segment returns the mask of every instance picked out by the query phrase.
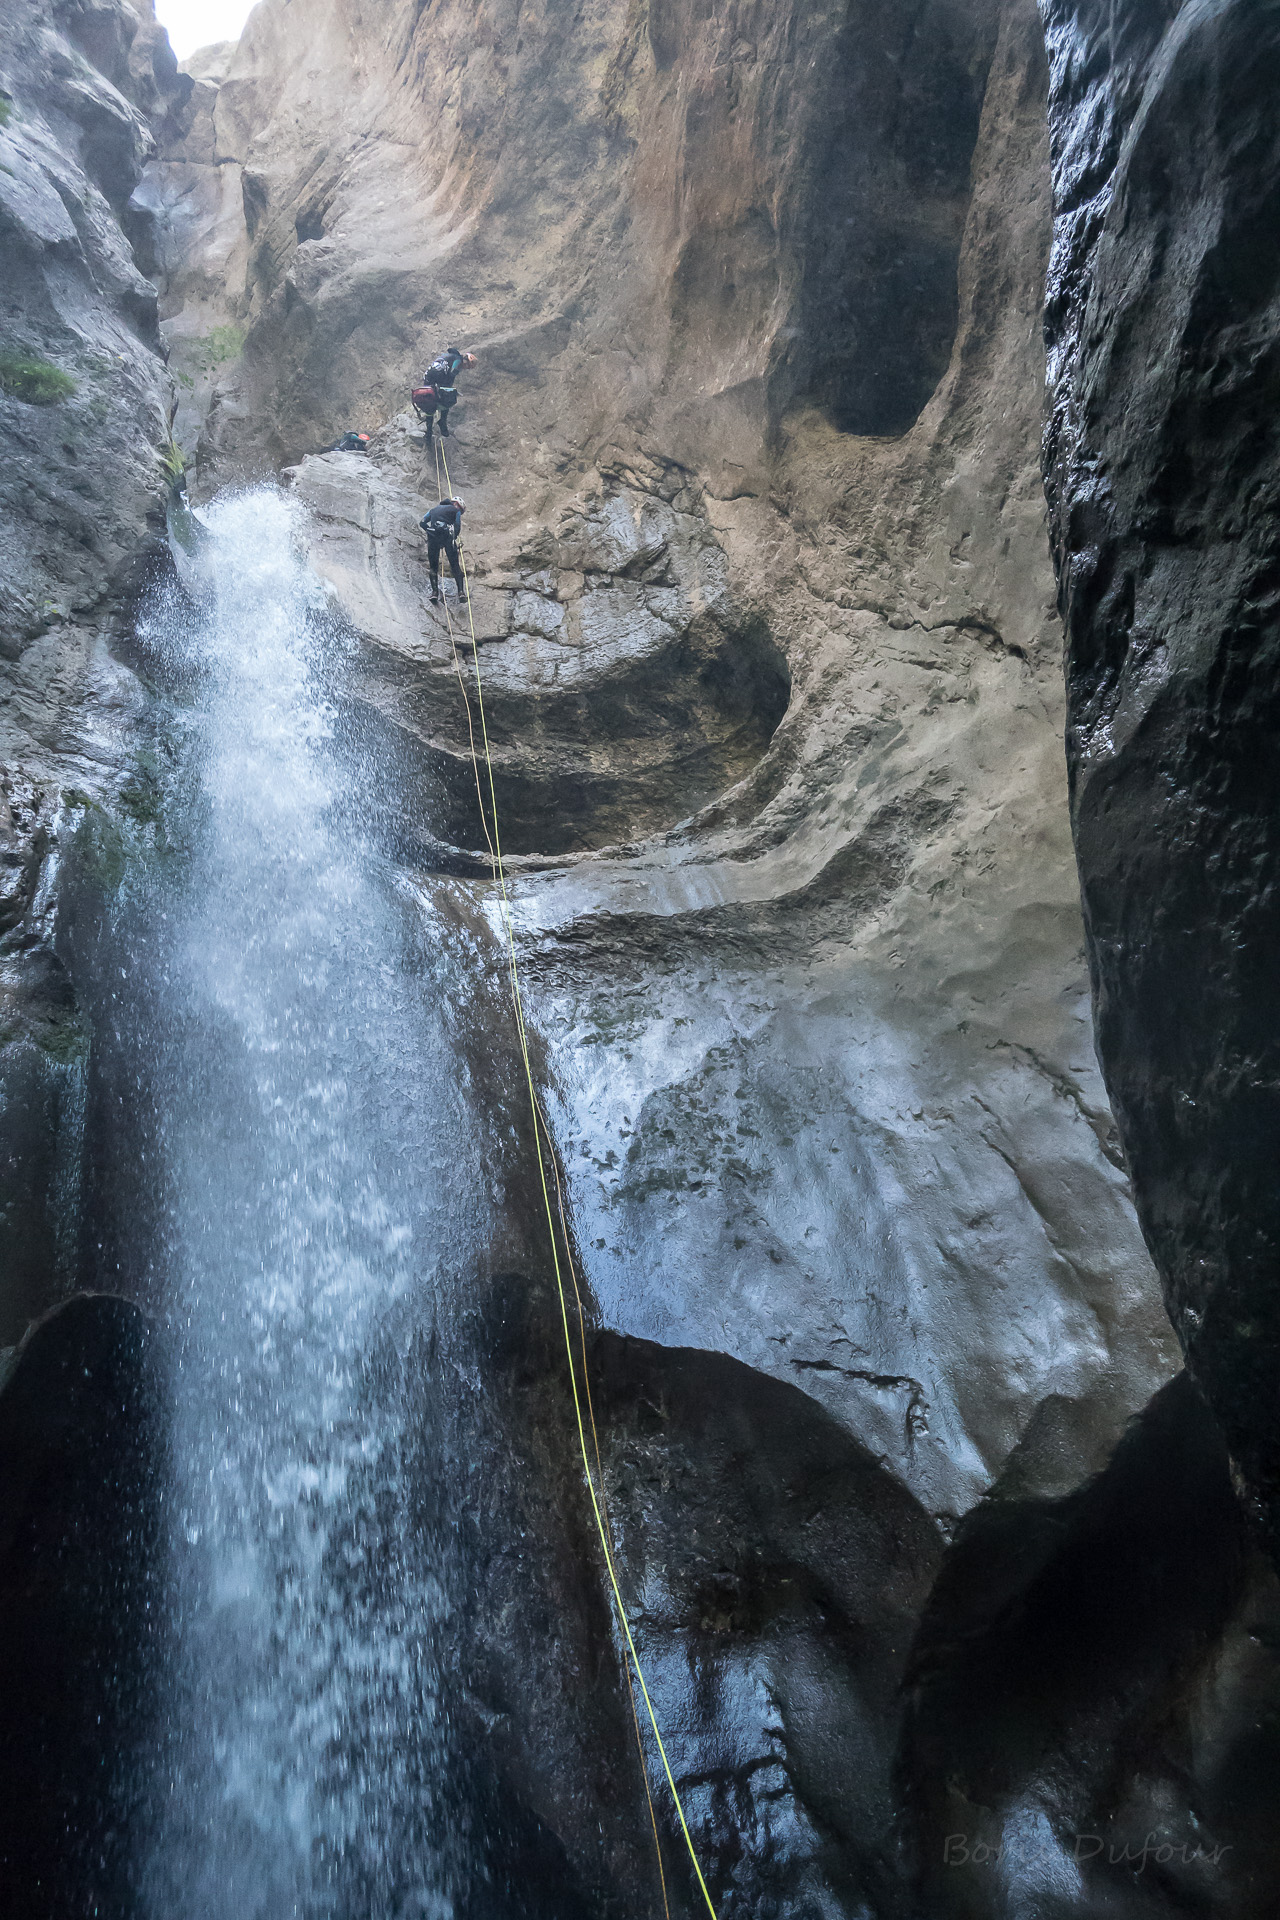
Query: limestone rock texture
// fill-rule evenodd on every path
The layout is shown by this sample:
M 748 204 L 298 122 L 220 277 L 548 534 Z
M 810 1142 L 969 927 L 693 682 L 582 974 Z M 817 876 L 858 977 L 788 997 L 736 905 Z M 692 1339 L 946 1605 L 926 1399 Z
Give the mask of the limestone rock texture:
M 1091 1712 L 1079 1644 L 1021 1714 L 1028 1737 L 994 1773 L 980 1664 L 964 1650 L 1085 1582 L 1108 1606 L 1130 1560 L 1070 1544 L 1124 1531 L 1152 1490 L 1177 1500 L 1153 1442 L 1128 1476 L 1116 1450 L 1134 1417 L 1164 1406 L 1178 1362 L 1095 1060 L 1062 747 L 1061 647 L 1041 485 L 1042 293 L 1051 222 L 1044 44 L 1032 5 L 683 6 L 598 3 L 580 9 L 263 0 L 237 49 L 210 53 L 182 121 L 140 190 L 154 214 L 163 331 L 188 382 L 179 425 L 197 495 L 280 467 L 310 510 L 312 559 L 356 635 L 352 722 L 384 734 L 398 775 L 376 804 L 387 835 L 441 910 L 490 933 L 489 970 L 501 979 L 498 912 L 470 761 L 478 659 L 531 1028 L 594 1313 L 601 1444 L 639 1646 L 722 1914 L 906 1914 L 925 1885 L 932 1913 L 1044 1912 L 1054 1884 L 1092 1899 L 1071 1862 L 1070 1822 L 1102 1817 L 1116 1744 L 1143 1755 L 1152 1780 L 1124 1817 L 1190 1819 L 1178 1768 L 1192 1649 L 1218 1643 L 1241 1600 L 1239 1524 L 1220 1441 L 1189 1389 L 1167 1415 L 1212 1483 L 1229 1549 L 1210 1597 L 1179 1564 L 1147 1599 L 1156 1654 L 1105 1727 Z M 508 1786 L 597 1888 L 611 1883 L 587 1814 L 566 1800 L 544 1758 L 562 1737 L 523 1679 L 524 1633 L 486 1633 L 484 1685 Z M 517 1276 L 496 1312 L 522 1459 L 555 1453 L 555 1401 Z M 473 617 L 429 605 L 419 516 L 442 489 L 463 495 Z M 424 363 L 447 341 L 478 352 L 439 467 L 405 401 Z M 945 1836 L 960 1829 L 1021 1866 L 939 1872 Z M 675 1898 L 693 1912 L 676 1830 L 661 1808 Z M 369 456 L 319 451 L 349 427 L 374 435 Z
M 1055 545 L 1068 632 L 1069 739 L 1075 829 L 1097 1002 L 1099 1044 L 1150 1242 L 1191 1372 L 1216 1410 L 1274 1553 L 1280 1537 L 1280 1322 L 1276 1281 L 1280 1218 L 1274 1176 L 1280 1119 L 1275 1080 L 1280 1014 L 1274 956 L 1277 933 L 1276 729 L 1280 444 L 1275 405 L 1280 365 L 1280 139 L 1273 103 L 1280 72 L 1280 10 L 1272 5 L 1127 5 L 1113 10 L 1046 4 L 1054 81 L 1051 108 L 1059 214 L 1050 287 L 1053 408 L 1047 454 Z
M 1139 930 L 1165 896 L 1111 863 L 1146 857 L 1216 874 L 1165 808 L 1213 811 L 1143 760 L 1132 809 L 1091 843 L 1079 664 L 1124 654 L 1089 565 L 1145 567 L 1156 501 L 1106 519 L 1166 444 L 1197 465 L 1217 539 L 1217 487 L 1251 485 L 1271 422 L 1230 413 L 1237 381 L 1270 379 L 1259 319 L 1206 360 L 1201 395 L 1237 423 L 1201 465 L 1185 379 L 1107 332 L 1128 298 L 1163 353 L 1179 338 L 1164 313 L 1213 221 L 1142 229 L 1184 249 L 1163 282 L 1105 240 L 1120 175 L 1186 46 L 1223 48 L 1254 5 L 1074 7 L 1030 0 L 820 0 L 808 6 L 694 0 L 260 0 L 239 44 L 208 49 L 148 107 L 157 145 L 117 211 L 154 283 L 193 498 L 278 474 L 306 506 L 311 558 L 353 643 L 334 710 L 372 767 L 368 821 L 475 982 L 453 1013 L 467 1098 L 492 1111 L 494 1239 L 475 1254 L 454 1350 L 420 1356 L 424 1401 L 445 1383 L 468 1486 L 458 1545 L 473 1581 L 456 1682 L 493 1886 L 482 1920 L 641 1915 L 659 1900 L 607 1598 L 582 1489 L 508 1004 L 501 914 L 473 769 L 480 686 L 533 1052 L 589 1304 L 593 1406 L 623 1589 L 694 1840 L 723 1920 L 1273 1913 L 1279 1592 L 1235 1491 L 1240 1470 L 1262 1484 L 1207 1362 L 1186 1374 L 1131 1196 L 1167 1268 L 1159 1207 L 1194 1209 L 1262 1159 L 1150 1162 L 1125 1073 L 1210 1039 L 1187 963 L 1103 940 L 1104 908 Z M 124 638 L 99 652 L 109 696 L 50 740 L 89 740 L 127 806 L 147 807 L 145 695 Z M 1041 478 L 1044 282 L 1052 242 L 1050 500 L 1069 635 L 1077 838 L 1118 1135 L 1098 1066 L 1063 747 L 1062 640 Z M 1206 137 L 1159 149 L 1150 178 L 1236 179 L 1218 88 L 1245 71 L 1216 54 L 1191 91 Z M 430 604 L 419 515 L 442 491 L 463 495 L 472 611 Z M 478 353 L 439 465 L 406 401 L 424 365 L 448 341 Z M 98 1245 L 58 1252 L 12 1302 L 16 1329 L 74 1272 L 129 1293 Z M 667 1798 L 657 1800 L 672 1913 L 703 1911 Z M 100 1139 L 87 1175 L 49 1153 L 31 1188 L 64 1196 L 130 1152 Z M 140 548 L 161 475 L 140 453 L 119 484 Z M 1271 589 L 1233 532 L 1219 574 L 1253 605 Z M 99 920 L 70 902 L 62 952 L 109 950 Z M 20 1356 L 28 1383 L 59 1363 L 57 1326 Z M 1117 998 L 1144 969 L 1178 1016 L 1158 1045 L 1159 998 Z M 1268 762 L 1259 747 L 1230 767 L 1255 782 L 1261 835 Z M 350 427 L 373 435 L 369 455 L 322 451 Z M 1222 871 L 1262 843 L 1230 838 L 1224 785 Z M 142 315 L 137 363 L 165 394 Z M 84 1204 L 127 1213 L 128 1179 Z M 1127 737 L 1107 707 L 1090 753 Z M 1219 725 L 1200 716 L 1209 786 Z
M 111 654 L 107 638 L 131 600 L 144 557 L 162 532 L 169 397 L 144 214 L 130 202 L 169 110 L 190 90 L 148 3 L 137 9 L 122 0 L 12 0 L 0 25 L 0 423 L 6 453 L 0 475 L 0 1171 L 0 1344 L 15 1340 L 70 1270 L 70 1158 L 86 1043 L 71 984 L 54 950 L 55 867 L 67 831 L 109 793 L 138 788 L 134 749 L 141 703 L 134 678 Z

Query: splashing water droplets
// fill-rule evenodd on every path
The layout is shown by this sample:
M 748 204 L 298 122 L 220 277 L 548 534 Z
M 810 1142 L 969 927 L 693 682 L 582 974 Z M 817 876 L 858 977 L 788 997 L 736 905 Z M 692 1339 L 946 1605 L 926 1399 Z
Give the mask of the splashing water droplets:
M 383 1336 L 395 1314 L 422 1323 L 459 1206 L 438 1175 L 459 1117 L 417 924 L 360 824 L 359 785 L 338 745 L 328 682 L 345 652 L 299 550 L 297 508 L 272 490 L 221 499 L 206 513 L 194 621 L 177 593 L 153 621 L 152 643 L 195 682 L 181 776 L 191 868 L 154 916 L 154 974 L 170 983 L 152 1073 L 164 1147 L 166 1282 L 183 1331 L 174 1390 L 172 1453 L 175 1618 L 165 1796 L 140 1875 L 152 1920 L 197 1912 L 206 1920 L 413 1912 L 449 1919 L 445 1738 L 439 1700 L 439 1639 L 449 1608 L 422 1529 L 408 1522 L 415 1491 L 404 1459 L 424 1438 L 400 1344 Z

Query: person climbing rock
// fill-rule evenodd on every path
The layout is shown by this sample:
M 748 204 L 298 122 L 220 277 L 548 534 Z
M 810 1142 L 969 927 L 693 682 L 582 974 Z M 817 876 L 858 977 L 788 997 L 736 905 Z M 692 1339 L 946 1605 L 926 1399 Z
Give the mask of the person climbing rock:
M 321 451 L 327 453 L 338 451 L 351 451 L 365 453 L 369 451 L 370 435 L 349 430 L 330 446 Z
M 450 387 L 461 370 L 475 368 L 477 357 L 472 351 L 465 351 L 451 346 L 446 348 L 435 357 L 424 373 L 423 384 L 433 384 L 439 381 Z
M 441 552 L 447 558 L 456 587 L 459 605 L 467 602 L 466 583 L 462 572 L 457 542 L 460 535 L 464 505 L 461 499 L 454 497 L 442 501 L 423 516 L 419 526 L 428 534 L 428 561 L 431 583 L 431 604 L 438 604 L 440 600 L 439 569 Z
M 431 446 L 434 422 L 438 414 L 441 438 L 449 437 L 448 415 L 458 399 L 455 381 L 458 372 L 476 365 L 476 354 L 449 346 L 436 356 L 424 372 L 420 386 L 411 395 L 413 406 L 426 421 L 426 443 Z

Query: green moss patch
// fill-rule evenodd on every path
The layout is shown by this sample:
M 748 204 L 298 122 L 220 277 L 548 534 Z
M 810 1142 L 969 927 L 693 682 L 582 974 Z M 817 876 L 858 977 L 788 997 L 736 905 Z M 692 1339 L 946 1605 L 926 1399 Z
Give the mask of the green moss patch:
M 204 373 L 211 373 L 223 364 L 236 358 L 242 350 L 245 339 L 244 329 L 233 324 L 228 324 L 214 328 L 196 343 L 199 349 L 199 363 Z
M 140 772 L 130 783 L 122 787 L 119 794 L 119 802 L 122 809 L 136 825 L 145 826 L 158 823 L 162 817 L 162 795 L 157 782 L 149 773 Z
M 0 388 L 13 397 L 32 405 L 52 405 L 66 398 L 76 390 L 76 382 L 63 371 L 42 360 L 9 353 L 0 353 Z

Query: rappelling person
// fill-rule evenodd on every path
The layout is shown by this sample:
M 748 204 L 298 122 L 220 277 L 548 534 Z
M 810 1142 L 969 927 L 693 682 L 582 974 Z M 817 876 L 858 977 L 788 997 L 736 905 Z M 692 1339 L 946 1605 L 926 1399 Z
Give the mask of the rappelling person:
M 321 451 L 328 453 L 339 451 L 350 451 L 364 453 L 369 452 L 370 436 L 366 433 L 351 431 L 345 433 L 334 443 Z
M 442 438 L 449 437 L 448 415 L 458 399 L 455 382 L 458 372 L 475 367 L 476 354 L 453 347 L 448 347 L 437 355 L 423 373 L 421 385 L 413 390 L 411 397 L 413 406 L 426 421 L 426 442 L 430 447 L 435 417 L 439 416 L 439 429 Z
M 467 592 L 457 543 L 460 536 L 464 504 L 460 498 L 450 497 L 428 510 L 420 522 L 421 527 L 428 535 L 428 561 L 431 583 L 431 604 L 438 604 L 440 599 L 439 569 L 441 552 L 447 557 L 457 591 L 459 605 L 467 604 Z

